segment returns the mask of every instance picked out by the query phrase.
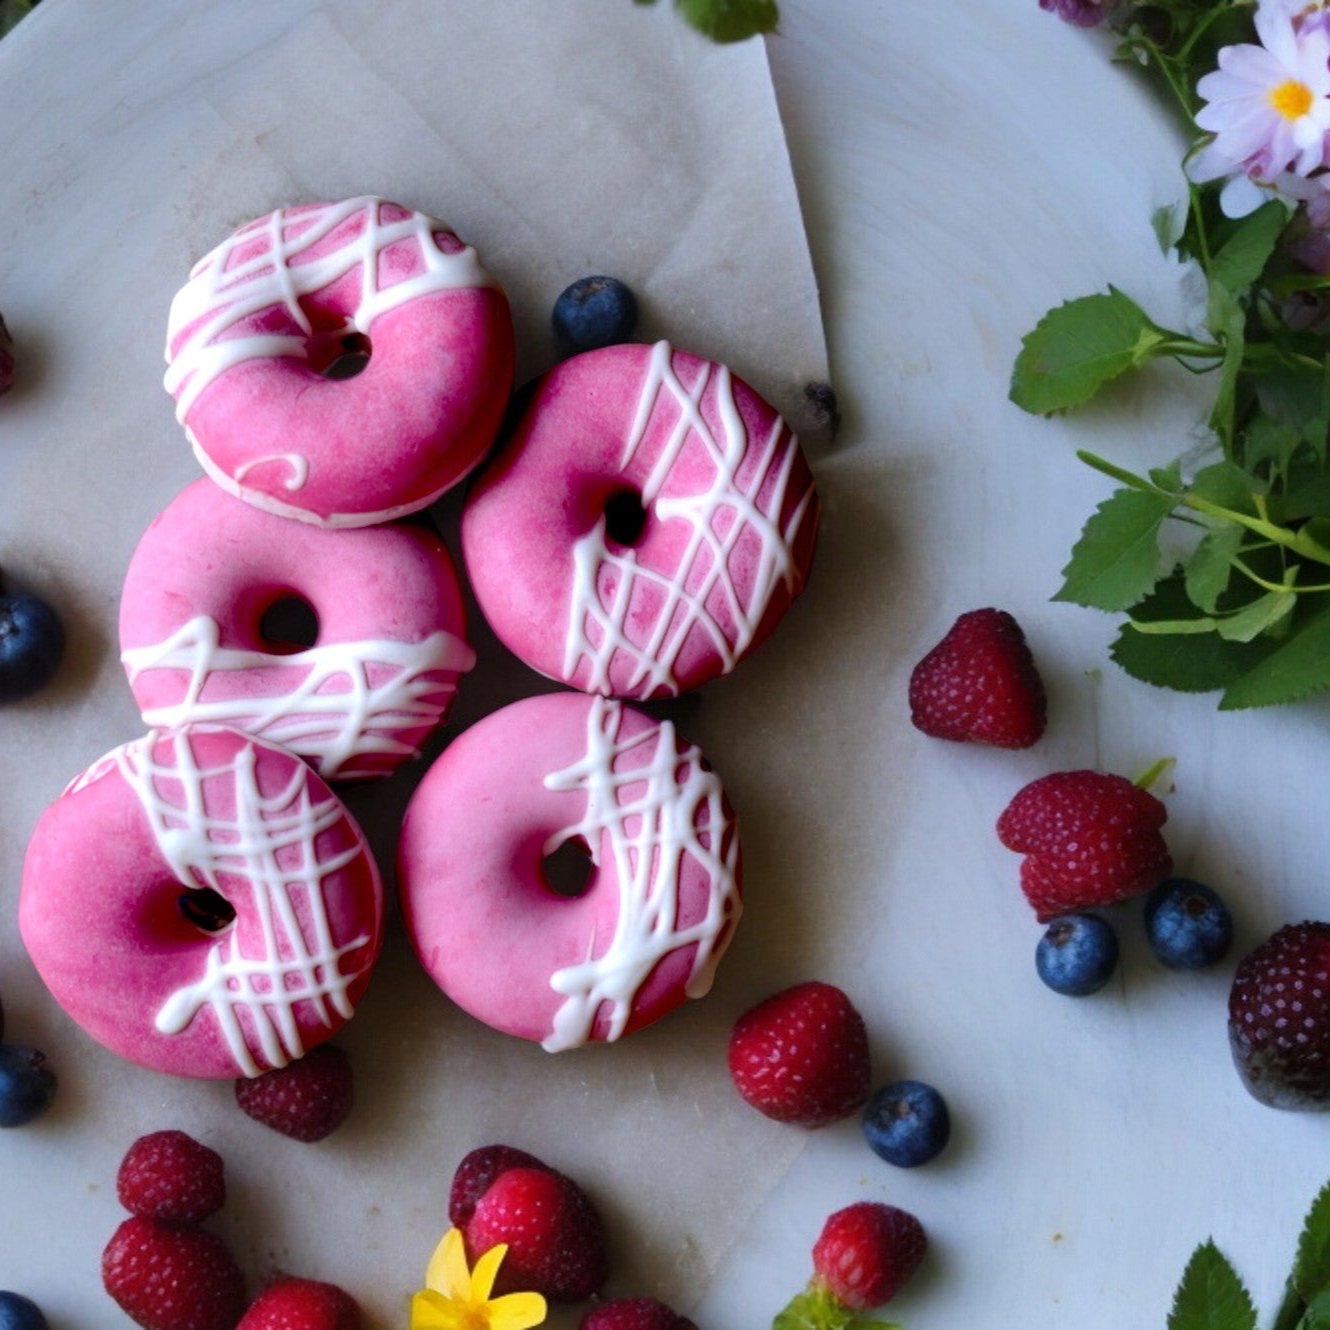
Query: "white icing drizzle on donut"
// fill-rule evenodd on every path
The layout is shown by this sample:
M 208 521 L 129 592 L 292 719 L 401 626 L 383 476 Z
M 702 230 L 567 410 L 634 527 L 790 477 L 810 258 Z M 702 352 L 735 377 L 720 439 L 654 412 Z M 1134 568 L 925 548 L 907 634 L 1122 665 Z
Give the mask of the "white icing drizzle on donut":
M 290 468 L 290 475 L 282 482 L 285 489 L 293 492 L 302 489 L 308 479 L 309 471 L 309 460 L 301 454 L 293 453 L 282 453 L 262 456 L 246 462 L 235 469 L 234 479 L 237 485 L 241 485 L 252 470 L 265 464 L 280 463 Z
M 683 947 L 697 945 L 685 991 L 689 997 L 705 996 L 742 905 L 736 875 L 740 847 L 733 818 L 727 814 L 719 778 L 704 767 L 700 749 L 680 744 L 670 721 L 625 738 L 619 736 L 624 709 L 620 703 L 597 697 L 589 701 L 586 755 L 572 766 L 546 776 L 544 786 L 553 791 L 586 791 L 586 808 L 582 820 L 552 835 L 543 849 L 546 856 L 574 837 L 585 841 L 598 868 L 606 838 L 621 899 L 613 937 L 602 955 L 554 972 L 549 984 L 566 997 L 542 1046 L 553 1053 L 587 1042 L 602 1006 L 609 1005 L 607 1041 L 621 1036 L 639 990 L 662 958 Z M 678 927 L 678 893 L 684 861 L 693 858 L 710 879 L 706 914 L 689 928 Z M 646 753 L 648 761 L 616 769 L 619 758 Z
M 185 888 L 217 890 L 241 914 L 253 913 L 262 934 L 263 954 L 254 958 L 237 954 L 234 927 L 210 947 L 200 979 L 170 995 L 155 1017 L 156 1028 L 165 1035 L 180 1034 L 204 1008 L 212 1012 L 240 1074 L 251 1077 L 299 1058 L 306 1050 L 296 1011 L 302 1005 L 326 1027 L 353 1014 L 348 990 L 372 962 L 372 956 L 343 970 L 343 960 L 371 943 L 367 933 L 339 945 L 334 941 L 323 892 L 323 881 L 368 852 L 360 841 L 323 860 L 317 839 L 348 817 L 336 797 L 312 799 L 309 769 L 296 761 L 289 783 L 275 794 L 266 796 L 258 788 L 255 746 L 246 744 L 227 765 L 198 767 L 187 730 L 166 736 L 153 732 L 108 754 L 139 799 L 165 861 Z M 222 820 L 209 811 L 206 782 L 232 782 L 235 820 Z M 175 763 L 159 764 L 153 751 L 163 739 L 170 744 Z M 303 929 L 296 908 L 297 899 L 304 905 L 309 924 Z
M 285 746 L 314 763 L 324 779 L 353 780 L 381 774 L 381 768 L 356 764 L 375 755 L 415 756 L 416 748 L 395 737 L 394 731 L 436 724 L 456 690 L 456 679 L 439 679 L 439 673 L 458 675 L 473 668 L 474 650 L 457 635 L 440 629 L 417 644 L 386 639 L 320 645 L 283 655 L 220 646 L 220 625 L 207 615 L 192 618 L 161 643 L 124 650 L 121 656 L 132 683 L 150 669 L 187 671 L 189 679 L 179 702 L 143 710 L 146 725 L 169 729 L 200 722 L 228 725 Z M 202 697 L 205 688 L 220 675 L 256 669 L 289 671 L 290 689 L 271 696 Z
M 775 420 L 744 491 L 736 479 L 751 445 L 734 398 L 732 377 L 727 366 L 705 361 L 695 383 L 686 387 L 677 376 L 669 343 L 655 343 L 621 464 L 626 469 L 641 443 L 664 387 L 678 408 L 678 419 L 642 490 L 641 500 L 660 520 L 683 519 L 692 529 L 685 551 L 672 576 L 641 565 L 635 550 L 609 547 L 604 518 L 573 547 L 573 583 L 563 677 L 571 681 L 584 658 L 589 666 L 586 691 L 649 696 L 680 691 L 673 668 L 691 630 L 698 627 L 709 636 L 728 671 L 750 646 L 778 583 L 795 595 L 803 577 L 793 558 L 793 545 L 812 508 L 813 488 L 811 481 L 782 529 L 779 523 L 798 446 L 781 417 Z M 709 489 L 695 495 L 659 496 L 671 469 L 691 436 L 700 440 L 715 466 Z M 728 557 L 745 532 L 755 532 L 762 545 L 749 603 L 745 604 L 731 576 Z M 625 628 L 636 591 L 657 586 L 664 597 L 646 644 L 631 642 Z M 698 407 L 712 379 L 724 437 L 716 438 Z M 706 604 L 718 586 L 734 621 L 733 641 Z M 621 652 L 634 666 L 628 684 L 618 689 L 611 684 L 610 666 Z M 685 585 L 701 561 L 705 572 L 699 585 L 690 593 Z M 776 478 L 764 511 L 758 499 L 774 468 Z
M 382 198 L 364 196 L 301 210 L 280 209 L 241 228 L 202 258 L 193 268 L 189 280 L 173 300 L 168 321 L 165 386 L 177 400 L 177 419 L 182 423 L 199 394 L 223 372 L 249 359 L 283 357 L 306 360 L 313 329 L 300 301 L 360 267 L 361 296 L 356 310 L 343 331 L 367 333 L 376 317 L 424 294 L 445 290 L 496 286 L 469 245 L 451 254 L 439 248 L 433 233 L 449 231 L 445 224 L 417 211 L 388 223 L 381 220 Z M 424 266 L 419 274 L 379 288 L 379 259 L 384 249 L 411 240 L 418 246 Z M 274 306 L 282 306 L 302 333 L 234 333 L 238 323 Z M 365 224 L 351 241 L 311 261 L 301 256 L 338 227 L 363 212 Z M 232 265 L 237 248 L 253 248 L 265 232 L 268 242 L 257 252 Z M 193 324 L 188 337 L 172 352 L 177 337 Z

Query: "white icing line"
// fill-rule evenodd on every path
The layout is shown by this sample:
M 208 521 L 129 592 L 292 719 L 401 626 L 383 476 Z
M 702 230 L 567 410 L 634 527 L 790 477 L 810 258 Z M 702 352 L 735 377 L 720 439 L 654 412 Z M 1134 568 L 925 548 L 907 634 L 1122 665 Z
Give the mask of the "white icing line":
M 376 317 L 415 298 L 441 290 L 482 288 L 496 285 L 470 246 L 450 254 L 439 248 L 433 233 L 449 231 L 446 225 L 417 211 L 387 224 L 379 219 L 384 200 L 363 196 L 300 211 L 279 210 L 232 234 L 194 266 L 189 280 L 172 302 L 168 323 L 165 386 L 177 400 L 177 419 L 182 423 L 199 394 L 223 372 L 249 359 L 283 357 L 306 360 L 312 327 L 299 301 L 331 284 L 360 266 L 361 301 L 344 331 L 367 333 Z M 416 243 L 425 266 L 419 274 L 379 289 L 379 258 L 385 249 L 408 240 Z M 283 306 L 301 333 L 232 333 L 242 321 L 274 306 Z M 339 226 L 363 212 L 366 221 L 355 239 L 316 259 L 302 261 L 302 256 Z M 269 241 L 262 251 L 228 267 L 236 249 L 253 246 L 265 230 Z M 173 354 L 172 346 L 181 332 L 197 324 Z
M 570 839 L 581 838 L 589 846 L 593 862 L 600 867 L 603 840 L 607 838 L 621 900 L 613 936 L 602 956 L 592 959 L 596 938 L 590 938 L 585 962 L 556 971 L 549 983 L 565 999 L 542 1046 L 553 1053 L 586 1043 L 603 1004 L 609 1007 L 608 1041 L 621 1037 L 637 994 L 660 960 L 681 947 L 697 945 L 686 989 L 688 997 L 701 997 L 710 989 L 729 931 L 742 913 L 737 878 L 739 844 L 733 819 L 727 816 L 720 780 L 704 767 L 697 747 L 681 747 L 669 721 L 620 741 L 623 706 L 599 697 L 589 700 L 586 755 L 570 767 L 546 776 L 544 786 L 553 791 L 586 791 L 584 818 L 550 837 L 543 850 L 547 856 Z M 705 916 L 687 929 L 677 927 L 678 893 L 683 865 L 691 857 L 708 876 L 709 892 Z M 618 758 L 646 752 L 646 763 L 615 770 Z
M 148 726 L 170 729 L 201 722 L 227 725 L 286 746 L 315 763 L 324 779 L 356 779 L 378 774 L 373 765 L 357 766 L 358 761 L 382 752 L 412 757 L 417 750 L 393 736 L 396 730 L 435 725 L 457 689 L 455 680 L 439 679 L 438 673 L 463 674 L 474 666 L 475 651 L 458 636 L 441 629 L 418 643 L 382 640 L 327 644 L 284 655 L 220 646 L 220 628 L 210 616 L 197 616 L 161 643 L 124 650 L 121 657 L 132 684 L 152 669 L 187 671 L 190 679 L 179 702 L 142 711 Z M 221 676 L 259 668 L 290 670 L 290 689 L 272 696 L 201 697 L 206 688 Z M 393 674 L 371 683 L 371 666 L 391 669 Z M 330 692 L 330 685 L 345 681 L 345 688 Z
M 372 938 L 364 933 L 339 946 L 333 945 L 323 890 L 324 880 L 366 853 L 360 843 L 320 861 L 317 839 L 347 816 L 336 798 L 312 801 L 307 767 L 298 765 L 285 789 L 265 798 L 258 788 L 255 746 L 246 744 L 229 764 L 203 769 L 196 764 L 187 731 L 168 736 L 175 765 L 159 765 L 153 751 L 163 737 L 154 731 L 110 755 L 142 805 L 163 857 L 184 887 L 211 888 L 229 900 L 239 915 L 256 916 L 263 942 L 261 957 L 237 955 L 234 927 L 210 947 L 200 979 L 170 994 L 155 1017 L 156 1028 L 167 1036 L 183 1032 L 202 1009 L 213 1013 L 240 1075 L 254 1076 L 302 1056 L 305 1049 L 295 1010 L 305 1003 L 325 1028 L 353 1013 L 348 991 L 371 961 L 343 970 L 342 959 L 366 947 Z M 222 821 L 208 812 L 205 781 L 232 781 L 236 813 L 234 821 Z M 307 939 L 295 911 L 297 897 L 304 902 L 315 937 Z M 238 899 L 242 881 L 248 901 Z
M 749 647 L 779 583 L 796 595 L 801 576 L 792 549 L 814 498 L 811 481 L 783 529 L 779 526 L 798 445 L 777 416 L 745 491 L 736 479 L 751 445 L 734 398 L 732 377 L 727 367 L 705 361 L 696 381 L 687 389 L 675 373 L 671 346 L 663 340 L 655 345 L 620 465 L 626 469 L 640 446 L 665 388 L 679 409 L 677 421 L 642 490 L 642 503 L 663 522 L 676 518 L 687 523 L 691 534 L 677 568 L 671 575 L 640 565 L 635 549 L 609 549 L 604 518 L 574 545 L 572 590 L 563 677 L 572 680 L 584 659 L 590 669 L 584 688 L 599 693 L 619 692 L 642 696 L 680 691 L 674 667 L 691 630 L 698 627 L 708 635 L 728 671 Z M 699 494 L 661 497 L 660 492 L 690 436 L 700 441 L 715 466 L 711 485 Z M 744 532 L 755 532 L 762 547 L 749 602 L 745 604 L 730 574 L 729 557 Z M 664 597 L 647 642 L 638 646 L 627 637 L 626 623 L 635 590 L 658 588 Z M 717 438 L 701 414 L 700 403 L 714 374 L 723 437 Z M 718 585 L 736 625 L 732 641 L 706 603 Z M 632 661 L 632 674 L 624 687 L 613 688 L 609 672 L 618 652 Z M 779 469 L 765 512 L 758 500 L 774 466 Z M 611 603 L 605 605 L 600 583 L 607 571 L 616 579 Z M 702 559 L 705 571 L 699 587 L 690 593 L 684 586 Z M 732 516 L 723 536 L 717 534 L 718 518 L 727 511 Z

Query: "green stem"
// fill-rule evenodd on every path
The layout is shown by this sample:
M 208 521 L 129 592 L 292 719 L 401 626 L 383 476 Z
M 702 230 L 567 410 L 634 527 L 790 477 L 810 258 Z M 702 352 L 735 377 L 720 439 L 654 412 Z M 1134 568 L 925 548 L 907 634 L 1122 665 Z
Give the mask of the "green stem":
M 1195 511 L 1236 523 L 1278 545 L 1314 562 L 1330 565 L 1330 550 L 1309 535 L 1223 507 L 1190 492 L 1178 494 L 1171 492 L 1083 450 L 1079 450 L 1077 456 L 1089 466 L 1129 487 L 1164 498 Z
M 1168 772 L 1176 765 L 1176 759 L 1172 757 L 1165 757 L 1159 759 L 1148 768 L 1135 777 L 1132 783 L 1142 790 L 1148 791 Z

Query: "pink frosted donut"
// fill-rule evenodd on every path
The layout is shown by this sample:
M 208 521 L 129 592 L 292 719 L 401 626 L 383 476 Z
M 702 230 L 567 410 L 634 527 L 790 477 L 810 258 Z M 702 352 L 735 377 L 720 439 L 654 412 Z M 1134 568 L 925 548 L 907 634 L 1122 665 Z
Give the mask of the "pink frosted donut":
M 377 869 L 359 829 L 330 789 L 304 762 L 278 747 L 221 727 L 199 726 L 164 735 L 154 732 L 112 751 L 81 774 L 42 815 L 27 850 L 19 909 L 20 931 L 33 962 L 57 1001 L 95 1040 L 136 1063 L 175 1075 L 219 1078 L 251 1076 L 294 1060 L 336 1031 L 353 1012 L 381 945 L 382 894 Z
M 382 522 L 426 506 L 475 466 L 493 440 L 512 385 L 513 335 L 506 297 L 476 257 L 442 222 L 381 199 L 363 197 L 281 209 L 242 227 L 199 262 L 172 303 L 168 327 L 166 384 L 201 465 L 223 488 L 267 510 L 322 525 L 356 526 Z M 369 353 L 368 363 L 356 377 L 335 380 L 321 373 L 348 348 Z
M 614 1040 L 659 1018 L 686 998 L 705 995 L 740 914 L 740 849 L 735 819 L 718 780 L 697 748 L 681 743 L 672 726 L 614 701 L 563 693 L 522 700 L 486 717 L 453 742 L 429 770 L 408 807 L 399 849 L 399 885 L 406 923 L 423 965 L 445 993 L 472 1015 L 501 1030 L 561 1051 L 594 1040 Z M 581 895 L 561 896 L 549 884 L 543 861 L 571 840 L 588 851 L 593 869 Z
M 467 569 L 482 610 L 502 642 L 539 672 L 589 692 L 639 699 L 677 694 L 727 672 L 769 634 L 804 584 L 816 539 L 817 505 L 809 469 L 796 440 L 774 409 L 721 365 L 661 344 L 613 346 L 572 358 L 544 377 L 515 436 L 479 477 L 465 508 L 462 535 Z M 614 515 L 625 507 L 636 516 L 623 531 Z
M 151 524 L 131 560 L 122 593 L 119 628 L 122 659 L 146 725 L 164 729 L 201 721 L 229 725 L 284 745 L 313 763 L 327 780 L 383 777 L 412 755 L 450 708 L 459 675 L 473 665 L 474 653 L 464 640 L 464 612 L 456 575 L 443 542 L 422 528 L 405 525 L 333 531 L 296 524 L 235 500 L 204 478 L 188 486 Z M 317 618 L 317 638 L 306 650 L 283 651 L 263 637 L 264 615 L 275 603 L 293 600 L 306 604 Z

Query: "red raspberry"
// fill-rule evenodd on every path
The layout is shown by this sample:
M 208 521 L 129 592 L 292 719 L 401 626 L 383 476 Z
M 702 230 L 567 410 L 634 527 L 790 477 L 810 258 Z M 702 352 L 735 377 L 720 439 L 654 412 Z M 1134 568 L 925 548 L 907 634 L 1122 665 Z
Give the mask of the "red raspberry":
M 587 1313 L 580 1323 L 580 1330 L 697 1330 L 695 1323 L 681 1316 L 664 1304 L 652 1298 L 618 1300 L 603 1304 Z
M 1247 1090 L 1264 1105 L 1288 1109 L 1324 1109 L 1330 1106 L 1330 923 L 1307 922 L 1282 928 L 1242 960 L 1237 968 L 1229 999 L 1229 1039 L 1235 1063 Z
M 570 1178 L 544 1168 L 510 1168 L 500 1174 L 477 1201 L 472 1216 L 462 1230 L 470 1262 L 497 1244 L 506 1243 L 509 1249 L 500 1268 L 495 1287 L 497 1293 L 527 1290 L 539 1292 L 552 1302 L 578 1302 L 590 1297 L 600 1289 L 609 1273 L 601 1219 L 588 1197 Z
M 500 1144 L 475 1149 L 465 1156 L 455 1171 L 450 1190 L 448 1213 L 450 1221 L 455 1228 L 464 1229 L 474 1212 L 476 1202 L 500 1174 L 511 1168 L 530 1168 L 549 1171 L 544 1163 L 535 1157 L 521 1150 Z
M 1160 800 L 1121 776 L 1086 770 L 1055 773 L 1035 781 L 1020 790 L 997 821 L 997 834 L 1005 847 L 1028 855 L 1021 867 L 1021 887 L 1042 923 L 1060 914 L 1107 905 L 1153 888 L 1169 874 L 1173 865 L 1160 831 L 1168 814 Z
M 362 1330 L 363 1316 L 360 1307 L 350 1295 L 335 1285 L 306 1279 L 284 1277 L 271 1284 L 255 1299 L 238 1324 L 235 1330 Z
M 893 1206 L 872 1202 L 860 1202 L 829 1216 L 813 1249 L 814 1283 L 821 1283 L 839 1302 L 856 1311 L 866 1311 L 888 1302 L 908 1280 L 923 1259 L 927 1246 L 926 1232 L 914 1216 Z
M 738 1091 L 753 1108 L 778 1121 L 813 1128 L 842 1119 L 863 1106 L 870 1092 L 871 1068 L 865 1022 L 844 992 L 829 984 L 808 981 L 771 996 L 739 1018 L 730 1037 L 728 1055 L 730 1074 Z
M 141 1137 L 132 1144 L 124 1157 L 117 1174 L 117 1195 L 122 1206 L 134 1215 L 181 1224 L 199 1223 L 220 1209 L 225 1201 L 224 1163 L 220 1155 L 180 1130 L 163 1130 Z
M 252 1079 L 235 1081 L 236 1101 L 247 1115 L 289 1137 L 306 1143 L 322 1140 L 342 1124 L 353 1106 L 353 1077 L 350 1062 L 339 1048 L 323 1043 L 289 1066 L 270 1071 Z
M 244 1278 L 223 1240 L 200 1228 L 171 1226 L 158 1220 L 134 1216 L 121 1223 L 103 1252 L 102 1276 L 105 1289 L 131 1319 L 146 1330 L 234 1330 L 245 1304 Z
M 925 734 L 949 740 L 977 742 L 1012 749 L 1029 748 L 1043 735 L 1046 721 L 1046 694 L 1022 630 L 1010 613 L 987 607 L 961 615 L 943 639 L 915 667 L 908 686 L 912 723 Z

